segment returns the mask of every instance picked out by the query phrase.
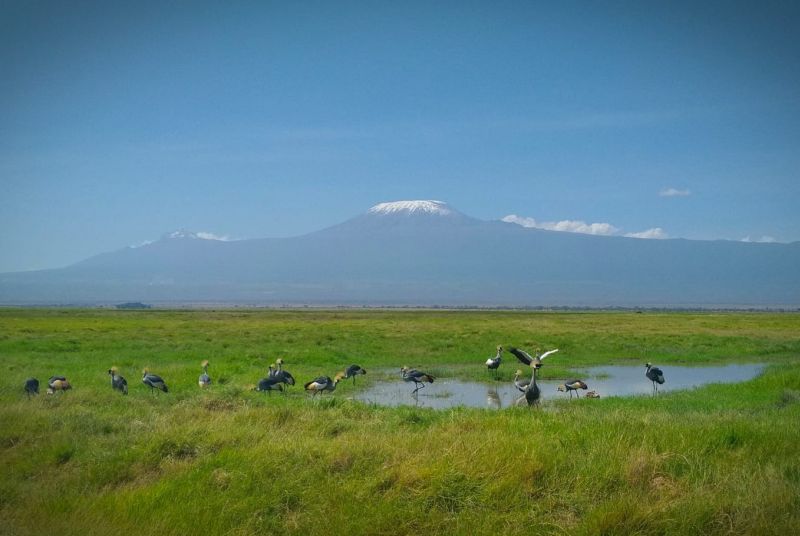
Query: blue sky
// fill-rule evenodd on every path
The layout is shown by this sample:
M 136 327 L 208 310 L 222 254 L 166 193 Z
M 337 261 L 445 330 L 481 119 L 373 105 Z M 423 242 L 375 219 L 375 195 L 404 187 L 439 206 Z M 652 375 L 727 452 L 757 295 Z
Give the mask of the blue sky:
M 617 235 L 659 228 L 671 238 L 800 241 L 800 10 L 794 2 L 643 3 L 491 2 L 349 3 L 345 2 L 151 3 L 5 1 L 0 8 L 0 271 L 56 267 L 183 228 L 242 238 L 303 234 L 346 219 L 379 202 L 400 199 L 440 199 L 475 217 L 495 220 L 511 214 L 543 225 L 579 221 L 611 225 Z

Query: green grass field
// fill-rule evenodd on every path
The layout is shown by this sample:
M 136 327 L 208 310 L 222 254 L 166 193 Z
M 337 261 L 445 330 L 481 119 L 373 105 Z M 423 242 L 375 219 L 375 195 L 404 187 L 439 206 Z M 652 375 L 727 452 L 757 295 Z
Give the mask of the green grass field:
M 145 311 L 0 309 L 0 534 L 238 534 L 271 533 L 382 534 L 794 534 L 800 519 L 800 314 L 735 313 L 679 313 L 368 311 Z M 301 383 L 355 362 L 373 371 L 409 365 L 467 379 L 487 379 L 483 363 L 497 344 L 562 349 L 542 371 L 544 376 L 563 377 L 570 369 L 599 364 L 688 363 L 769 362 L 766 372 L 752 381 L 647 397 L 558 402 L 546 408 L 505 410 L 382 408 L 349 401 L 352 385 L 342 384 L 334 396 L 312 402 L 296 386 L 288 396 L 267 396 L 250 390 L 278 356 Z M 28 400 L 21 389 L 25 378 L 35 376 L 43 383 L 53 374 L 66 374 L 75 388 L 67 393 Z M 172 392 L 155 397 L 139 382 L 145 365 L 165 378 Z M 106 370 L 115 364 L 131 385 L 127 398 L 111 391 Z M 196 382 L 201 359 L 210 359 L 213 388 L 201 392 Z M 501 381 L 509 381 L 517 365 L 503 365 Z

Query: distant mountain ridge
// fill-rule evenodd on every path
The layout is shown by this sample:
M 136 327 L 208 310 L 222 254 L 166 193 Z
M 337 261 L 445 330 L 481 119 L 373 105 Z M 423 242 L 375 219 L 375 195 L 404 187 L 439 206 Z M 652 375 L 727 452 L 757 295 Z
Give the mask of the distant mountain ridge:
M 800 244 L 767 244 L 724 241 L 654 240 L 545 231 L 500 221 L 485 221 L 470 217 L 438 200 L 384 202 L 345 222 L 298 237 L 229 241 L 184 230 L 164 235 L 160 240 L 137 247 L 100 254 L 62 269 L 0 274 L 0 304 L 113 304 L 129 300 L 157 304 L 181 303 L 365 305 L 586 306 L 797 307 L 800 303 Z

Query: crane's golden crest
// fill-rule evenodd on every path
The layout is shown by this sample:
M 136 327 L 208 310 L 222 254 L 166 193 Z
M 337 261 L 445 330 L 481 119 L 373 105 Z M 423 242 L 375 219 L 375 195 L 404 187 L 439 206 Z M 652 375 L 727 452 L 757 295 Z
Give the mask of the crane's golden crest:
M 209 366 L 209 361 L 207 360 L 203 360 L 201 363 L 201 367 L 205 367 Z

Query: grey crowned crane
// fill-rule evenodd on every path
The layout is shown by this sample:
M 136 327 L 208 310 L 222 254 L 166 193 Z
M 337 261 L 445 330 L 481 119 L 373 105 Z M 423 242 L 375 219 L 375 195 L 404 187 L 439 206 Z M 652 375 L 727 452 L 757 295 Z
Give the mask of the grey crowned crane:
M 509 351 L 518 358 L 520 362 L 529 366 L 533 369 L 531 379 L 524 391 L 524 396 L 529 406 L 537 405 L 541 396 L 541 392 L 536 382 L 536 375 L 538 370 L 542 365 L 542 361 L 548 356 L 558 352 L 558 349 L 551 350 L 535 357 L 522 350 L 513 347 L 509 347 Z
M 29 398 L 34 395 L 39 395 L 39 383 L 38 379 L 34 378 L 30 378 L 25 381 L 24 389 L 26 393 Z
M 72 388 L 72 387 L 68 381 L 64 376 L 52 376 L 48 381 L 48 387 L 47 394 L 53 394 L 57 391 L 61 391 L 63 392 Z
M 520 392 L 524 393 L 530 382 L 530 379 L 524 379 L 520 376 L 524 373 L 518 369 L 515 373 L 514 380 L 513 382 L 515 386 Z
M 525 390 L 524 395 L 528 405 L 530 407 L 539 403 L 541 392 L 536 382 L 536 374 L 539 368 L 543 365 L 537 361 L 532 364 L 532 378 Z
M 326 391 L 332 392 L 336 390 L 336 385 L 340 382 L 343 377 L 343 373 L 337 373 L 333 380 L 329 377 L 325 376 L 321 376 L 303 385 L 306 391 L 313 392 L 314 398 L 318 393 L 322 393 Z
M 352 377 L 353 381 L 354 386 L 356 382 L 356 375 L 366 375 L 367 371 L 358 365 L 354 364 L 348 367 L 344 372 L 343 379 L 348 379 Z
M 286 370 L 279 370 L 271 377 L 276 380 L 280 383 L 284 383 L 284 384 L 293 386 L 296 382 L 294 377 Z
M 282 358 L 278 358 L 275 363 L 269 365 L 269 372 L 268 377 L 274 377 L 282 372 L 282 366 L 284 362 Z
M 494 358 L 491 357 L 487 359 L 485 363 L 489 372 L 493 372 L 495 377 L 497 377 L 497 372 L 501 363 L 502 359 L 503 347 L 499 345 L 496 347 L 497 352 Z
M 203 373 L 199 376 L 198 381 L 198 385 L 202 388 L 206 388 L 213 382 L 207 372 L 209 364 L 209 360 L 204 360 L 201 364 L 202 370 L 203 368 Z
M 282 383 L 287 385 L 295 385 L 296 382 L 294 377 L 287 371 L 282 369 L 283 362 L 282 358 L 278 358 L 275 364 L 269 364 L 268 380 L 274 380 L 274 383 Z
M 600 398 L 600 394 L 593 390 L 592 391 L 588 391 L 585 395 L 586 398 Z
M 645 365 L 646 369 L 646 377 L 652 382 L 654 393 L 658 393 L 658 386 L 665 383 L 663 372 L 659 368 L 651 366 L 651 362 Z
M 551 350 L 544 353 L 535 357 L 520 349 L 512 347 L 509 347 L 509 352 L 516 356 L 519 361 L 528 366 L 533 367 L 535 361 L 540 364 L 546 357 L 559 351 L 558 349 Z
M 584 382 L 578 379 L 574 379 L 568 381 L 561 385 L 557 387 L 557 390 L 561 392 L 569 392 L 571 400 L 573 392 L 579 389 L 588 390 L 588 385 Z
M 118 370 L 117 367 L 113 367 L 107 371 L 111 378 L 111 383 L 112 389 L 119 391 L 124 395 L 128 395 L 128 386 L 127 382 L 125 378 L 118 374 Z
M 412 392 L 413 395 L 420 389 L 425 387 L 424 383 L 434 383 L 435 378 L 429 374 L 403 366 L 400 370 L 403 380 L 407 382 L 412 382 L 415 384 L 415 388 Z
M 283 391 L 283 387 L 280 381 L 273 377 L 267 377 L 269 378 L 264 378 L 259 381 L 255 391 L 264 392 L 268 392 L 271 394 L 272 390 Z
M 164 381 L 160 376 L 153 374 L 149 373 L 149 369 L 145 368 L 143 374 L 142 383 L 150 387 L 152 393 L 154 389 L 167 393 L 169 392 L 168 388 Z

